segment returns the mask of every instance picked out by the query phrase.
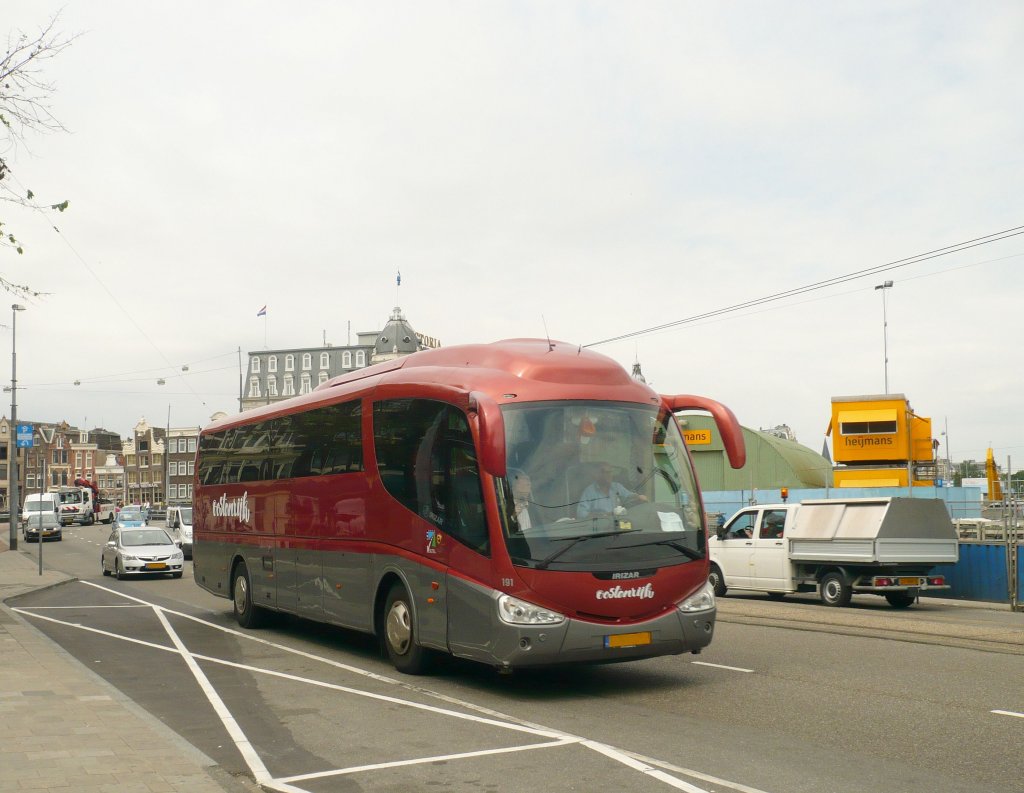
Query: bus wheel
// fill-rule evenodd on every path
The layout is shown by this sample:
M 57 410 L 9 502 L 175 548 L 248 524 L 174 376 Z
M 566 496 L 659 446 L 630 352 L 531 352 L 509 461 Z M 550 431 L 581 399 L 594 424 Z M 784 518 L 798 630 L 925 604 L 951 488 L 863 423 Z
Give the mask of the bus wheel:
M 720 569 L 717 565 L 712 564 L 710 570 L 708 580 L 712 586 L 716 597 L 723 597 L 727 591 L 727 587 Z
M 251 580 L 245 562 L 241 561 L 235 566 L 232 590 L 233 594 L 233 611 L 236 620 L 241 627 L 248 628 L 258 628 L 264 623 L 265 610 L 255 605 L 253 600 Z
M 389 659 L 398 671 L 406 674 L 415 675 L 424 673 L 427 669 L 429 655 L 428 651 L 417 643 L 413 615 L 409 597 L 404 586 L 397 583 L 392 586 L 386 601 L 384 623 L 384 643 Z

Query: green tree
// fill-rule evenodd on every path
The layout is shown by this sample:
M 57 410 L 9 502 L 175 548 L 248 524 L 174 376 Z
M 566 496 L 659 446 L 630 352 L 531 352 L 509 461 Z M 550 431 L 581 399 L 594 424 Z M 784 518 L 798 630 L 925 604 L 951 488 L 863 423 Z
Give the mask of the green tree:
M 56 210 L 62 212 L 69 206 L 67 200 L 56 203 L 40 203 L 31 189 L 23 185 L 10 166 L 10 154 L 27 145 L 27 138 L 32 134 L 67 131 L 51 111 L 50 100 L 56 88 L 42 77 L 46 61 L 56 56 L 72 43 L 77 36 L 67 36 L 56 31 L 59 13 L 33 36 L 17 30 L 9 34 L 7 48 L 0 61 L 0 200 L 9 208 L 18 207 L 33 211 Z M 0 246 L 22 255 L 24 247 L 3 216 L 4 210 L 0 216 Z M 0 275 L 0 286 L 10 292 L 25 295 L 37 294 L 28 285 L 18 284 Z

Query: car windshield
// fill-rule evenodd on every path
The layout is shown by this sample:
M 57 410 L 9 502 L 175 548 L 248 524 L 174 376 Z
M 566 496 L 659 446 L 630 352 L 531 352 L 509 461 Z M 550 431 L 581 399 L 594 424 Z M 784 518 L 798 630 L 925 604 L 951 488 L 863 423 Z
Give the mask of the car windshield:
M 133 509 L 123 508 L 119 514 L 119 521 L 142 521 L 143 517 L 141 511 L 137 509 Z
M 507 476 L 497 484 L 506 545 L 515 565 L 566 570 L 613 570 L 640 565 L 661 566 L 684 563 L 704 556 L 706 543 L 701 504 L 689 457 L 676 422 L 665 408 L 640 404 L 578 401 L 503 406 L 507 453 Z
M 44 511 L 53 512 L 53 502 L 33 501 L 25 503 L 25 511 L 30 512 L 40 512 Z
M 159 545 L 173 545 L 173 542 L 167 534 L 162 529 L 138 529 L 121 532 L 121 545 L 125 547 Z

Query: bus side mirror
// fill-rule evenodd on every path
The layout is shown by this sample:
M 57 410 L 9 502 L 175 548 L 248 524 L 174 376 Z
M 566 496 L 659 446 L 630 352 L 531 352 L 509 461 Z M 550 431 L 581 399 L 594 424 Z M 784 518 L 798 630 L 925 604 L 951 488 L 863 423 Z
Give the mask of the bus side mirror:
M 686 410 L 698 410 L 710 412 L 719 431 L 732 468 L 737 469 L 742 468 L 746 461 L 745 444 L 741 428 L 733 412 L 724 404 L 705 397 L 683 394 L 685 395 L 660 395 L 668 410 L 674 413 Z
M 483 393 L 475 391 L 469 394 L 469 412 L 476 415 L 478 423 L 480 444 L 480 465 L 487 473 L 495 477 L 506 477 L 506 451 L 504 422 L 500 408 L 491 397 Z

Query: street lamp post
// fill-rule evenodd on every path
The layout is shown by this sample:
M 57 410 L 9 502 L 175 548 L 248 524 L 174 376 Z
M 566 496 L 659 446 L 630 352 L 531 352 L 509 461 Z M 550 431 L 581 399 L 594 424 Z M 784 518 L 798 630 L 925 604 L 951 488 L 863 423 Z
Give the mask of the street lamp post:
M 883 301 L 883 335 L 884 367 L 884 376 L 885 394 L 889 394 L 888 368 L 887 345 L 887 319 L 886 290 L 891 289 L 894 281 L 888 280 L 883 283 L 874 287 L 876 291 L 881 290 Z
M 17 430 L 17 405 L 16 394 L 17 390 L 16 369 L 16 320 L 17 312 L 25 310 L 25 307 L 19 304 L 12 304 L 12 369 L 11 392 L 12 396 L 11 419 L 11 427 L 12 433 L 9 437 L 10 462 L 9 509 L 9 550 L 17 550 L 17 526 L 20 516 L 19 480 L 18 463 Z

